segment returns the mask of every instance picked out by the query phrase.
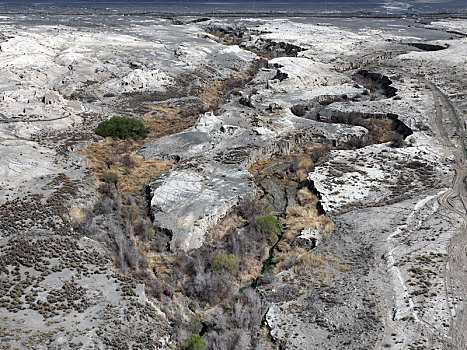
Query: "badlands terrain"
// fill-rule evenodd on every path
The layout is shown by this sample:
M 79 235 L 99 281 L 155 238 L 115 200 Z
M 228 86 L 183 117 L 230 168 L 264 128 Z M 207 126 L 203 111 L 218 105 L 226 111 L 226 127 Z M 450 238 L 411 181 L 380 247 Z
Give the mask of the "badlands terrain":
M 161 18 L 120 16 L 14 16 L 0 16 L 0 301 L 0 349 L 178 349 L 189 344 L 184 340 L 198 334 L 210 349 L 467 349 L 467 228 L 465 127 L 467 118 L 467 20 L 457 19 L 270 18 L 260 19 Z M 117 115 L 138 118 L 147 126 L 148 134 L 144 140 L 107 140 L 94 133 L 98 123 Z M 117 181 L 108 180 L 108 171 L 118 175 Z

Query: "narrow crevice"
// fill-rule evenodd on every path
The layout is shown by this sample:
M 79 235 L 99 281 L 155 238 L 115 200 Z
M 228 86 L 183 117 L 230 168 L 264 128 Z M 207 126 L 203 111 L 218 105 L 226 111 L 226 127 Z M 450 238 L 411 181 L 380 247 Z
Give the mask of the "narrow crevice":
M 316 188 L 313 181 L 308 179 L 307 178 L 306 188 L 312 193 L 319 199 L 316 205 L 316 208 L 319 215 L 326 215 L 326 213 L 321 203 L 322 196 L 321 195 L 321 194 Z
M 201 323 L 202 327 L 200 331 L 199 330 L 199 335 L 202 336 L 208 332 L 209 330 L 209 326 L 205 323 L 203 322 Z
M 150 186 L 149 184 L 145 186 L 144 194 L 145 200 L 147 204 L 147 215 L 150 219 L 152 223 L 154 221 L 154 217 L 151 209 L 152 193 L 152 191 Z
M 276 248 L 281 241 L 284 235 L 284 232 L 280 232 L 282 233 L 279 235 L 277 240 L 275 244 L 269 249 L 269 253 L 268 258 L 264 261 L 263 266 L 261 270 L 261 275 L 262 275 L 270 270 L 273 264 L 272 259 L 273 261 L 274 256 L 274 252 Z
M 366 69 L 360 69 L 352 77 L 356 82 L 362 84 L 371 91 L 375 91 L 381 89 L 385 97 L 390 98 L 396 96 L 397 92 L 396 88 L 392 86 L 392 82 L 389 77 L 377 72 L 372 72 Z
M 276 345 L 278 350 L 284 350 L 282 343 L 272 336 L 271 332 L 272 330 L 267 321 L 266 316 L 269 309 L 265 312 L 261 323 L 268 331 L 267 333 L 271 342 L 275 345 Z
M 450 46 L 444 46 L 432 44 L 424 43 L 406 43 L 406 45 L 412 46 L 421 50 L 430 52 L 433 51 L 438 51 L 447 49 Z

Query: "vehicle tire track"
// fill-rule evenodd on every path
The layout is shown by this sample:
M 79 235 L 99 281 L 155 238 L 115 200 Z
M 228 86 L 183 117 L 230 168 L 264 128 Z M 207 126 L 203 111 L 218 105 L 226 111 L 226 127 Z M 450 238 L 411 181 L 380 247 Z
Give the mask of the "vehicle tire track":
M 460 217 L 462 221 L 462 228 L 459 233 L 451 238 L 447 248 L 448 260 L 445 266 L 445 280 L 446 298 L 451 315 L 451 324 L 449 330 L 449 338 L 444 345 L 444 349 L 452 349 L 467 350 L 467 307 L 465 303 L 467 298 L 467 200 L 465 184 L 467 177 L 467 169 L 466 158 L 467 150 L 465 144 L 465 130 L 451 101 L 435 84 L 425 78 L 399 68 L 388 65 L 380 65 L 379 67 L 390 69 L 424 83 L 431 91 L 434 100 L 435 112 L 433 124 L 436 128 L 437 133 L 444 146 L 448 147 L 454 156 L 456 164 L 454 168 L 455 172 L 452 187 L 438 197 L 439 204 L 444 208 Z M 452 141 L 443 123 L 443 106 L 447 112 L 449 118 L 454 122 L 459 136 L 459 142 L 456 146 Z M 460 209 L 454 206 L 451 202 L 454 197 L 459 197 L 462 205 Z

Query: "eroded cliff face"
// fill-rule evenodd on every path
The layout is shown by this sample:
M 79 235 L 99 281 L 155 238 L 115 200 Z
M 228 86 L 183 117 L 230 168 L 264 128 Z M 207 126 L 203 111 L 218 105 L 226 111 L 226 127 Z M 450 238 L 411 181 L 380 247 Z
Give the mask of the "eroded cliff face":
M 465 295 L 464 257 L 460 253 L 465 245 L 465 106 L 464 102 L 466 37 L 445 34 L 445 40 L 426 42 L 407 34 L 388 29 L 353 29 L 296 19 L 239 19 L 234 26 L 228 19 L 126 21 L 121 26 L 112 17 L 85 27 L 43 25 L 11 18 L 1 24 L 0 70 L 4 77 L 0 94 L 1 179 L 0 188 L 0 311 L 4 321 L 0 327 L 8 345 L 26 348 L 45 347 L 117 348 L 122 347 L 177 348 L 191 332 L 204 336 L 210 349 L 258 348 L 271 349 L 440 348 L 465 345 L 463 316 Z M 116 113 L 141 118 L 149 130 L 147 140 L 102 140 L 93 133 L 98 123 Z M 236 255 L 237 269 L 219 272 L 210 263 L 221 253 Z M 283 231 L 271 235 L 256 223 L 257 216 L 277 215 Z M 431 28 L 448 28 L 465 31 L 465 21 L 432 23 Z M 106 170 L 119 174 L 116 184 L 100 181 Z

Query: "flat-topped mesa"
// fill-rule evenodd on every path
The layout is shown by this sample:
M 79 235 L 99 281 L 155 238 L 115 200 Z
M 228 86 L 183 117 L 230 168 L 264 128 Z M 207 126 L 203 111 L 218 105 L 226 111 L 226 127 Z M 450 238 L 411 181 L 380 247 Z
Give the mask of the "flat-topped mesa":
M 377 144 L 355 150 L 335 150 L 330 152 L 326 161 L 315 168 L 308 176 L 309 185 L 318 196 L 325 212 L 333 216 L 359 206 L 379 206 L 385 203 L 393 203 L 409 197 L 427 188 L 436 188 L 444 186 L 439 181 L 443 172 L 447 170 L 439 161 L 440 156 L 433 152 L 427 146 L 396 148 L 392 148 L 387 144 Z
M 164 229 L 170 233 L 172 237 L 170 244 L 170 250 L 188 250 L 198 248 L 203 244 L 205 232 L 212 227 L 236 205 L 243 196 L 254 194 L 254 189 L 252 185 L 250 175 L 246 169 L 242 169 L 234 164 L 224 164 L 213 161 L 202 165 L 188 164 L 182 169 L 162 175 L 154 179 L 149 185 L 151 201 L 151 215 L 154 225 Z

